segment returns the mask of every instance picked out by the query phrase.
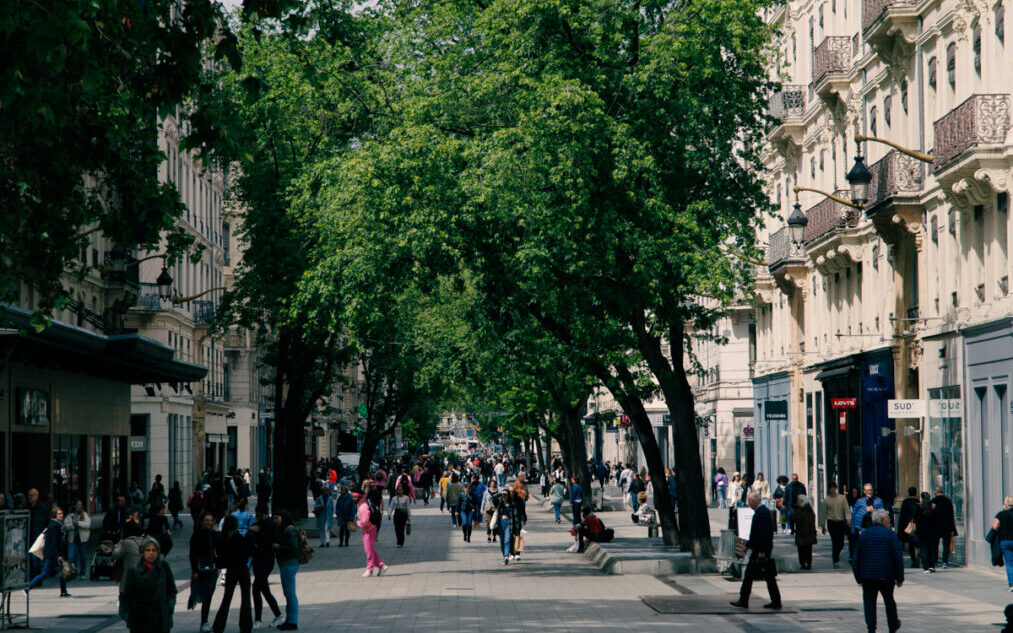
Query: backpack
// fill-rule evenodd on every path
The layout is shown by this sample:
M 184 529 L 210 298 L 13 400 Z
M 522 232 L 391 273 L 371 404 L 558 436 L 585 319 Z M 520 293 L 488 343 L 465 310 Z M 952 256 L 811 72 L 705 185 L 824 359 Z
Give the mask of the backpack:
M 305 530 L 300 529 L 298 532 L 298 539 L 297 560 L 300 565 L 308 564 L 313 559 L 314 551 L 309 541 L 307 534 Z
M 382 521 L 382 511 L 375 505 L 371 502 L 367 502 L 370 512 L 369 517 L 370 523 L 380 528 Z

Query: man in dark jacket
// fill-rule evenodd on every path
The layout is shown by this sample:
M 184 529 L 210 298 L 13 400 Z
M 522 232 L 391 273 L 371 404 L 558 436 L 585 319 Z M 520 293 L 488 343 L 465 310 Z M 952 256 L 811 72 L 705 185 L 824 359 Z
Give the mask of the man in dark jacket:
M 755 492 L 750 492 L 747 497 L 747 505 L 754 510 L 747 547 L 751 551 L 744 575 L 739 600 L 731 602 L 732 606 L 747 608 L 752 586 L 754 580 L 763 578 L 766 582 L 771 601 L 763 608 L 778 609 L 782 607 L 780 595 L 776 580 L 776 566 L 772 554 L 774 530 L 774 522 L 770 511 L 762 505 L 760 495 Z
M 902 502 L 897 526 L 897 534 L 900 541 L 907 543 L 912 563 L 912 568 L 919 568 L 918 551 L 917 534 L 913 535 L 907 534 L 906 529 L 909 524 L 913 522 L 920 508 L 917 489 L 914 487 L 908 487 L 908 497 Z
M 889 527 L 889 515 L 885 509 L 874 509 L 871 514 L 872 526 L 861 531 L 853 556 L 852 569 L 857 582 L 862 587 L 865 618 L 869 633 L 876 631 L 876 603 L 878 595 L 882 593 L 890 633 L 897 631 L 902 626 L 897 614 L 897 608 L 893 596 L 894 586 L 900 587 L 904 581 L 904 570 L 902 550 L 897 536 Z
M 794 517 L 796 502 L 798 497 L 806 494 L 806 488 L 804 484 L 800 482 L 798 474 L 791 475 L 791 482 L 785 487 L 784 502 L 784 507 L 787 508 L 788 522 L 791 534 L 795 533 Z
M 955 522 L 955 515 L 954 506 L 951 500 L 943 494 L 943 490 L 940 486 L 935 489 L 936 497 L 932 500 L 935 507 L 935 516 L 937 523 L 937 530 L 942 539 L 942 566 L 945 568 L 949 566 L 949 560 L 951 543 L 953 538 L 957 533 Z

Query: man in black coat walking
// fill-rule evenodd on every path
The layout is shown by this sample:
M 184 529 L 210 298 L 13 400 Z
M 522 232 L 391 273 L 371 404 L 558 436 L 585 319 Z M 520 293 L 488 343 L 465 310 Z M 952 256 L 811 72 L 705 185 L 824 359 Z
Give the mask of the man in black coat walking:
M 791 481 L 785 488 L 784 503 L 784 507 L 787 508 L 788 522 L 791 534 L 795 533 L 794 517 L 796 501 L 799 496 L 806 494 L 806 488 L 804 484 L 799 481 L 799 475 L 796 473 L 791 475 Z
M 766 581 L 770 602 L 763 607 L 769 609 L 778 609 L 782 607 L 780 595 L 776 580 L 776 565 L 772 555 L 774 528 L 774 522 L 768 507 L 761 505 L 760 494 L 751 491 L 747 497 L 747 505 L 754 510 L 747 547 L 751 551 L 744 575 L 739 600 L 731 602 L 733 606 L 747 609 L 753 581 L 761 578 Z
M 917 534 L 913 535 L 907 533 L 906 529 L 908 525 L 914 521 L 920 509 L 918 490 L 914 487 L 908 487 L 908 497 L 901 503 L 899 519 L 897 525 L 897 535 L 899 540 L 903 543 L 907 543 L 912 563 L 911 564 L 912 568 L 919 567 Z
M 937 531 L 942 539 L 942 565 L 944 568 L 949 566 L 950 549 L 952 540 L 957 534 L 955 523 L 955 515 L 954 506 L 951 500 L 944 495 L 944 490 L 938 486 L 935 490 L 936 497 L 932 500 L 935 507 L 935 515 L 937 523 Z

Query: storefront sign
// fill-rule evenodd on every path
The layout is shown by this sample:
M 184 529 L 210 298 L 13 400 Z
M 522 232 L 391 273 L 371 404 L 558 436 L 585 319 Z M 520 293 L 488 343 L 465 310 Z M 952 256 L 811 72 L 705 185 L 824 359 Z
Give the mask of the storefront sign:
M 835 409 L 853 409 L 857 407 L 857 397 L 847 397 L 845 398 L 831 398 L 831 406 Z
M 755 431 L 754 427 L 750 425 L 743 426 L 742 432 L 743 436 L 748 437 L 753 437 Z
M 788 409 L 786 400 L 778 400 L 776 401 L 767 401 L 764 412 L 764 419 L 768 422 L 788 421 Z
M 18 397 L 17 424 L 31 426 L 46 426 L 50 425 L 49 408 L 49 394 L 43 391 L 28 389 L 18 389 Z
M 147 450 L 147 436 L 131 436 L 129 439 L 129 447 L 131 451 L 138 452 L 138 451 L 142 452 Z
M 839 413 L 839 427 L 841 431 L 847 431 L 847 414 L 846 410 L 840 410 Z
M 916 418 L 920 418 L 926 416 L 926 401 L 919 399 L 906 400 L 892 399 L 887 401 L 887 417 L 891 419 Z
M 929 416 L 935 418 L 962 418 L 962 401 L 959 399 L 933 399 L 928 401 L 928 406 Z

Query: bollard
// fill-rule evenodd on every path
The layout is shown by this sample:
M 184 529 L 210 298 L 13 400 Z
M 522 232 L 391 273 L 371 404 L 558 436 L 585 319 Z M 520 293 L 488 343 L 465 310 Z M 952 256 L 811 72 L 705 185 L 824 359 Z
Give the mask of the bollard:
M 654 523 L 648 525 L 648 538 L 658 538 L 658 525 Z

